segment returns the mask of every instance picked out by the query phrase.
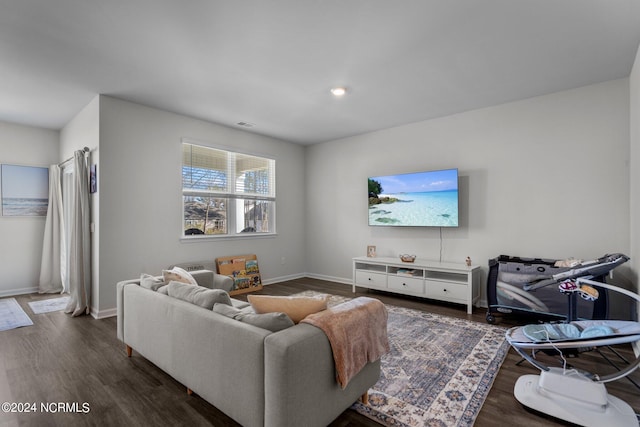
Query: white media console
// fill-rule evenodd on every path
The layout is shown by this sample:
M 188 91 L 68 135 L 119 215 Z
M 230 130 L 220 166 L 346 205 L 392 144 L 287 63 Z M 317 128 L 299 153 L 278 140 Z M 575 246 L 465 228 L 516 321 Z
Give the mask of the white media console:
M 356 293 L 356 286 L 444 301 L 467 305 L 467 313 L 471 315 L 473 305 L 480 297 L 480 266 L 468 266 L 462 263 L 446 263 L 417 259 L 411 263 L 407 263 L 395 258 L 381 257 L 355 257 L 353 261 L 353 292 Z

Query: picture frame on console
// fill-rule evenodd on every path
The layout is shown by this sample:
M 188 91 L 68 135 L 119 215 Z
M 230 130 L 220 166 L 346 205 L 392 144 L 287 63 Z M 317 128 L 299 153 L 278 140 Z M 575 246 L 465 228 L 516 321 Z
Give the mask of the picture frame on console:
M 376 257 L 376 246 L 372 245 L 368 245 L 367 248 L 367 257 L 374 258 L 372 257 Z

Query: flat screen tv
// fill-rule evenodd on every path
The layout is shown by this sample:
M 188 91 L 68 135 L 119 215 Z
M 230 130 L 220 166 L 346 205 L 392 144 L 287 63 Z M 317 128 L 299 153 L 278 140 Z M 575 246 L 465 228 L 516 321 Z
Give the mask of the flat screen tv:
M 458 169 L 448 169 L 446 170 L 430 171 L 383 176 L 368 177 L 368 222 L 370 226 L 449 227 L 458 227 Z

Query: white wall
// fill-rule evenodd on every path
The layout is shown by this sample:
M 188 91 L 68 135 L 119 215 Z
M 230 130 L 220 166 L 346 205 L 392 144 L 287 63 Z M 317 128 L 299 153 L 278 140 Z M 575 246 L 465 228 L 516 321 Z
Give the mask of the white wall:
M 631 261 L 633 268 L 633 281 L 636 285 L 636 289 L 640 294 L 640 286 L 638 282 L 640 266 L 640 47 L 637 53 L 632 71 L 629 78 L 630 84 L 630 159 L 631 165 L 630 188 L 630 213 Z M 640 314 L 640 303 L 638 311 Z
M 40 272 L 45 217 L 0 217 L 0 269 L 3 273 L 0 277 L 0 297 L 28 293 L 37 292 Z M 30 166 L 45 167 L 58 162 L 59 150 L 59 133 L 56 131 L 8 123 L 0 121 L 0 163 Z
M 436 228 L 375 228 L 367 226 L 366 178 L 370 176 L 458 167 L 460 175 L 461 226 L 456 229 L 443 229 L 442 260 L 462 263 L 467 255 L 486 272 L 488 259 L 501 255 L 558 258 L 572 257 L 589 259 L 613 252 L 629 253 L 629 83 L 627 78 L 422 122 L 311 146 L 307 151 L 307 264 L 309 273 L 347 282 L 351 280 L 351 257 L 365 254 L 366 245 L 376 245 L 380 256 L 396 256 L 400 253 L 411 253 L 423 258 L 438 260 L 440 256 L 440 230 Z
M 189 261 L 212 260 L 220 256 L 257 253 L 263 279 L 268 282 L 298 275 L 305 271 L 305 227 L 307 223 L 304 213 L 304 147 L 297 145 L 119 100 L 112 97 L 100 96 L 100 158 L 99 181 L 100 205 L 100 284 L 99 307 L 101 316 L 109 314 L 116 304 L 116 282 L 137 277 L 142 273 L 158 274 L 170 264 Z M 270 238 L 255 238 L 191 242 L 181 241 L 181 140 L 184 136 L 206 144 L 227 146 L 237 150 L 275 158 L 277 171 L 277 236 Z
M 85 147 L 90 148 L 89 164 L 99 164 L 100 127 L 99 120 L 99 96 L 97 96 L 86 106 L 60 131 L 60 151 L 61 161 L 72 157 L 76 150 L 81 150 Z M 95 226 L 95 230 L 92 234 L 92 263 L 91 312 L 93 316 L 98 316 L 99 298 L 99 197 L 99 192 L 90 195 L 92 222 Z M 100 172 L 100 167 L 98 167 L 98 175 Z
M 527 256 L 591 258 L 614 250 L 631 254 L 633 260 L 640 252 L 637 214 L 640 210 L 639 167 L 631 175 L 628 162 L 640 163 L 639 60 L 629 78 L 306 147 L 102 96 L 95 99 L 60 132 L 0 123 L 0 162 L 45 166 L 71 156 L 73 150 L 86 146 L 92 147 L 92 163 L 97 163 L 100 152 L 99 189 L 92 199 L 98 226 L 93 246 L 100 268 L 94 275 L 94 315 L 111 315 L 115 306 L 115 284 L 144 272 L 155 273 L 170 264 L 244 253 L 257 253 L 266 283 L 308 274 L 346 282 L 351 280 L 351 257 L 364 254 L 367 244 L 377 245 L 380 256 L 409 252 L 425 258 L 439 259 L 441 247 L 439 229 L 371 228 L 367 226 L 366 176 L 455 167 L 460 169 L 461 228 L 443 229 L 442 260 L 462 262 L 467 255 L 486 270 L 487 260 L 500 254 Z M 191 243 L 180 241 L 180 139 L 184 137 L 276 158 L 278 167 L 278 237 L 264 239 L 225 240 Z M 35 291 L 39 272 L 43 219 L 0 218 L 0 259 L 6 273 L 0 280 L 0 296 Z
M 99 96 L 97 96 L 80 111 L 76 115 L 72 120 L 64 126 L 60 133 L 60 161 L 71 158 L 76 150 L 80 150 L 87 146 L 93 151 L 99 147 Z

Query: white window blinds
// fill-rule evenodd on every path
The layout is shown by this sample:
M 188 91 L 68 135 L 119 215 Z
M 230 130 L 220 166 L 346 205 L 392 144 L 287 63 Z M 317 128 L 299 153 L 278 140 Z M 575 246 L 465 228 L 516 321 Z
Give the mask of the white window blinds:
M 258 198 L 269 200 L 275 200 L 275 160 L 246 154 L 238 153 L 196 145 L 188 143 L 183 143 L 182 148 L 183 168 L 182 166 L 183 189 L 184 195 L 198 195 L 203 193 L 244 198 Z

